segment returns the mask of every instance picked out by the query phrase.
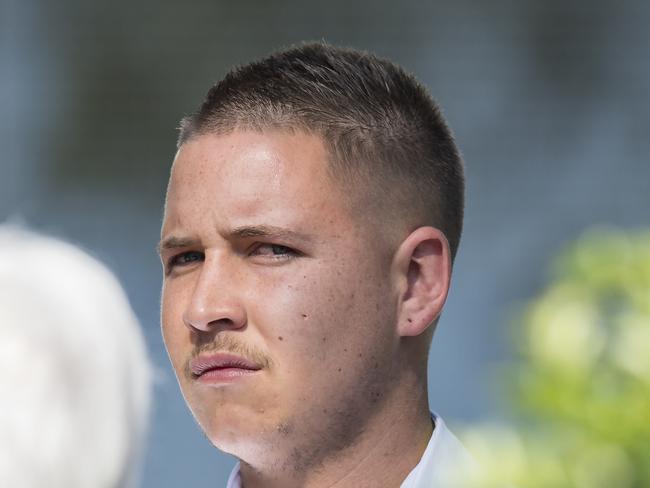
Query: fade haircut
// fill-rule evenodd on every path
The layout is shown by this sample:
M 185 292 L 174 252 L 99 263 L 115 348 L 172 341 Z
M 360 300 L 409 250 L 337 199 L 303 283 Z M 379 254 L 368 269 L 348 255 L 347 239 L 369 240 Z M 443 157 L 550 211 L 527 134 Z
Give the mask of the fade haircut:
M 413 76 L 391 62 L 365 52 L 334 47 L 324 43 L 306 43 L 273 54 L 263 59 L 234 69 L 211 88 L 198 111 L 181 121 L 178 147 L 193 137 L 210 133 L 226 134 L 237 129 L 262 131 L 272 129 L 300 130 L 321 137 L 329 154 L 330 172 L 352 194 L 365 193 L 384 218 L 390 215 L 412 222 L 414 226 L 431 225 L 440 229 L 448 238 L 453 259 L 456 253 L 462 229 L 464 198 L 464 181 L 462 160 L 451 133 L 438 107 L 426 90 Z

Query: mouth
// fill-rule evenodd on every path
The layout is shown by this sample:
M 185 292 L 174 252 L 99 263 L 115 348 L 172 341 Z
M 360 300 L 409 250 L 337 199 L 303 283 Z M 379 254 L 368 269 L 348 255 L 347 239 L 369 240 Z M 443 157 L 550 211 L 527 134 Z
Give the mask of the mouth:
M 229 353 L 216 353 L 200 356 L 191 360 L 189 366 L 192 378 L 202 383 L 214 385 L 229 383 L 254 374 L 263 369 L 260 365 L 240 356 Z

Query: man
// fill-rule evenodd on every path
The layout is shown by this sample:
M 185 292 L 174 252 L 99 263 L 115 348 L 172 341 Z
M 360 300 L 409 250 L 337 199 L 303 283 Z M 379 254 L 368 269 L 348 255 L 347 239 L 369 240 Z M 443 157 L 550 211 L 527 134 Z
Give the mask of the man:
M 183 120 L 167 196 L 160 251 L 163 263 L 162 326 L 165 343 L 185 399 L 212 444 L 241 460 L 230 478 L 229 487 L 398 487 L 433 486 L 463 455 L 461 446 L 429 410 L 427 392 L 427 358 L 430 341 L 448 292 L 452 262 L 461 234 L 464 186 L 461 159 L 448 128 L 434 102 L 415 79 L 391 63 L 368 54 L 319 44 L 304 44 L 234 70 L 212 88 L 197 113 Z

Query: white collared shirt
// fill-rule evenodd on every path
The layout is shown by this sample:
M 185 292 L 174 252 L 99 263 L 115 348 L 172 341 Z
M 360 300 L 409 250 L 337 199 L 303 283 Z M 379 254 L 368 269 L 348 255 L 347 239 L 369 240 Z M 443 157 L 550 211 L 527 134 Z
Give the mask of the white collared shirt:
M 441 418 L 432 413 L 435 428 L 426 448 L 419 462 L 413 469 L 402 483 L 399 488 L 459 488 L 464 485 L 458 483 L 450 484 L 452 479 L 458 479 L 458 473 L 471 468 L 474 463 L 470 455 L 455 436 L 449 431 Z M 226 488 L 242 488 L 238 462 L 229 476 Z
M 443 420 L 435 414 L 431 413 L 436 427 L 419 462 L 413 469 L 402 483 L 399 488 L 460 488 L 465 486 L 462 480 L 463 474 L 468 474 L 470 470 L 474 468 L 475 463 L 469 453 L 455 436 L 446 426 Z

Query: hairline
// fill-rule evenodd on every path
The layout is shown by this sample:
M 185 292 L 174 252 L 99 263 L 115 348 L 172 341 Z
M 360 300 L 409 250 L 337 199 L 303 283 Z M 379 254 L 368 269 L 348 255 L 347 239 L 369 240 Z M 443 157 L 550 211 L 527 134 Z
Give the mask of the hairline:
M 274 130 L 300 131 L 320 137 L 329 156 L 328 174 L 352 195 L 363 194 L 385 221 L 391 215 L 396 224 L 411 231 L 424 225 L 441 229 L 449 241 L 453 260 L 458 251 L 463 225 L 465 184 L 462 157 L 440 107 L 424 85 L 415 76 L 389 60 L 364 51 L 338 47 L 316 42 L 299 44 L 273 53 L 266 57 L 232 69 L 210 89 L 198 110 L 182 119 L 176 147 L 201 134 L 225 134 L 237 130 L 264 132 Z M 352 91 L 358 96 L 351 99 L 346 93 Z M 368 72 L 358 72 L 358 66 L 364 66 Z M 373 94 L 377 94 L 378 106 L 374 102 Z M 287 88 L 287 93 L 276 91 Z
M 355 165 L 341 159 L 333 144 L 323 132 L 295 118 L 282 122 L 270 120 L 266 123 L 261 124 L 239 119 L 221 119 L 218 126 L 208 124 L 198 128 L 193 122 L 190 130 L 184 129 L 187 136 L 177 142 L 178 151 L 185 144 L 200 137 L 213 135 L 218 137 L 240 132 L 251 131 L 259 134 L 272 133 L 303 134 L 316 137 L 321 141 L 326 152 L 327 162 L 327 173 L 331 183 L 341 187 L 340 195 L 344 197 L 352 215 L 370 227 L 380 226 L 386 229 L 390 229 L 394 239 L 399 237 L 399 242 L 415 229 L 422 226 L 440 227 L 433 219 L 427 217 L 427 212 L 422 208 L 416 208 L 411 201 L 410 206 L 402 204 L 409 203 L 407 199 L 387 196 L 384 191 L 381 198 L 372 194 L 381 192 L 383 177 L 374 177 L 367 160 Z M 192 120 L 191 116 L 182 120 Z M 359 192 L 360 187 L 366 191 Z M 397 210 L 405 207 L 408 210 Z

